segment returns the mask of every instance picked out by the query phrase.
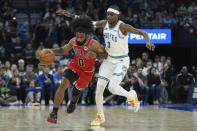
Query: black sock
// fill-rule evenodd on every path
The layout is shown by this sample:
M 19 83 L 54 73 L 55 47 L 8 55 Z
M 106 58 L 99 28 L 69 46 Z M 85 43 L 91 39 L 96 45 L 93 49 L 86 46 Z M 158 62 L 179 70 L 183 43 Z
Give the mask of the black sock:
M 77 104 L 75 102 L 71 101 L 71 104 L 73 105 Z
M 53 111 L 56 115 L 57 113 L 59 108 L 53 107 Z

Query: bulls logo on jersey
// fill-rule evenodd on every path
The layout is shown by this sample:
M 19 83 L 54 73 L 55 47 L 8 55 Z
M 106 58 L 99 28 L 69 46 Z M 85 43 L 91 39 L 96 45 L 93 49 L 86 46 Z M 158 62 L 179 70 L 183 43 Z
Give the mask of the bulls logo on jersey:
M 87 51 L 88 49 L 88 47 L 86 46 L 84 46 L 84 50 Z

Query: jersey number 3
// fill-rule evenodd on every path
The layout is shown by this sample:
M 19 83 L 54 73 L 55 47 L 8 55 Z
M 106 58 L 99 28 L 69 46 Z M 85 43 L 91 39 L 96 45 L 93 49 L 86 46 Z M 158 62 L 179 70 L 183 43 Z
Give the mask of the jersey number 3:
M 79 57 L 78 62 L 79 66 L 84 66 L 84 60 L 80 58 Z

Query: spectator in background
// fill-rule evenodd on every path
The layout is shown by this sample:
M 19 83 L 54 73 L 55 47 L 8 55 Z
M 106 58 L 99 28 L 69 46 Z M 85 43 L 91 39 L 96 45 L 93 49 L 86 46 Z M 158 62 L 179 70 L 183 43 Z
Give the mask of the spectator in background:
M 22 55 L 23 51 L 23 46 L 20 41 L 18 37 L 15 37 L 17 38 L 13 38 L 15 39 L 12 44 L 13 44 L 12 47 L 12 51 L 11 55 L 13 58 L 15 63 L 18 59 L 19 59 L 23 57 Z
M 34 64 L 35 60 L 35 53 L 33 47 L 32 49 L 32 44 L 31 43 L 27 43 L 26 47 L 23 52 L 23 56 L 26 63 L 29 64 Z
M 164 17 L 162 22 L 164 27 L 172 28 L 173 26 L 173 21 L 171 17 L 170 18 L 169 14 L 166 14 L 165 17 Z
M 131 64 L 128 69 L 126 75 L 126 79 L 128 82 L 131 78 L 131 76 L 134 75 L 132 74 L 136 72 L 137 68 L 135 64 Z
M 37 67 L 37 71 L 38 75 L 44 74 L 43 73 L 43 64 L 42 66 L 40 62 Z
M 148 71 L 152 66 L 153 68 L 152 60 L 150 58 L 148 61 L 147 59 L 146 65 L 143 69 L 142 73 L 145 77 L 146 75 L 147 77 Z
M 18 60 L 18 69 L 21 77 L 22 76 L 25 74 L 25 63 L 23 59 L 19 59 L 21 60 Z
M 64 57 L 62 56 L 58 55 L 60 56 L 55 56 L 55 63 L 58 63 L 59 64 L 60 59 Z M 59 45 L 56 43 L 54 43 L 52 47 L 53 48 L 59 48 Z
M 69 22 L 65 21 L 64 17 L 60 17 L 60 23 L 58 24 L 56 30 L 57 28 L 57 42 L 60 44 L 63 42 L 67 41 L 67 39 L 68 41 L 71 36 L 71 32 L 69 26 L 68 28 L 68 23 Z
M 150 95 L 153 101 L 154 106 L 155 105 L 158 105 L 159 104 L 159 100 L 161 91 L 160 83 L 161 85 L 161 80 L 159 76 L 156 72 L 156 68 L 155 67 L 151 67 L 148 71 L 147 80 L 147 84 L 151 93 Z
M 12 77 L 12 73 L 10 69 L 11 63 L 10 65 L 10 61 L 7 60 L 5 63 L 5 70 L 6 68 L 5 74 L 9 76 L 10 79 Z
M 34 47 L 33 45 L 34 48 L 38 48 L 39 45 L 44 45 L 44 44 L 46 41 L 47 35 L 47 31 L 44 25 L 44 21 L 42 20 L 38 20 L 34 28 L 34 34 L 32 35 L 36 36 L 34 38 L 34 45 L 33 43 Z
M 18 104 L 22 104 L 22 93 L 25 93 L 23 92 L 22 91 L 22 87 L 21 89 L 22 85 L 22 79 L 20 75 L 18 70 L 14 70 L 13 73 L 13 75 L 10 81 L 10 83 L 16 91 L 17 101 L 18 99 Z
M 175 78 L 175 69 L 173 65 L 172 66 L 171 58 L 167 58 L 166 60 L 166 64 L 164 65 L 162 78 L 166 80 L 167 82 L 167 87 L 166 87 L 168 94 L 168 98 L 170 102 L 172 99 L 172 92 L 171 94 L 172 88 L 172 83 Z
M 195 79 L 195 83 L 197 80 L 197 70 L 196 66 L 192 66 L 192 72 L 191 72 Z
M 161 56 L 160 59 L 161 63 L 164 65 L 166 61 L 166 56 Z
M 21 86 L 22 90 L 21 88 L 22 92 L 22 100 L 24 104 L 25 100 L 26 97 L 24 96 L 26 95 L 25 90 L 29 85 L 30 81 L 32 81 L 32 80 L 37 82 L 38 81 L 38 77 L 36 73 L 34 73 L 33 69 L 34 71 L 34 65 L 30 64 L 29 63 L 26 67 L 26 71 L 24 75 L 22 77 L 22 88 Z
M 43 66 L 43 72 L 42 74 L 38 76 L 38 83 L 39 85 L 42 89 L 41 103 L 42 105 L 47 104 L 53 104 L 53 94 L 54 80 L 53 75 L 49 74 L 50 70 L 48 66 Z
M 27 87 L 26 90 L 27 96 L 25 102 L 26 105 L 29 105 L 32 106 L 30 105 L 35 106 L 40 106 L 41 92 L 41 88 L 40 87 L 36 87 L 37 83 L 36 85 L 35 81 L 30 81 L 28 89 Z
M 143 52 L 142 55 L 143 66 L 146 66 L 146 64 L 149 58 L 149 56 L 148 52 Z
M 18 29 L 17 34 L 19 37 L 22 44 L 23 45 L 27 42 L 27 38 L 28 40 L 30 33 L 29 35 L 30 28 L 29 19 L 27 18 L 25 19 L 23 24 L 19 25 Z
M 157 29 L 162 28 L 162 20 L 161 13 L 160 12 L 156 12 L 155 14 L 155 18 L 152 20 L 152 24 L 153 28 L 159 28 Z
M 186 102 L 189 89 L 192 83 L 193 85 L 194 81 L 194 76 L 193 78 L 192 74 L 189 73 L 188 70 L 187 66 L 183 66 L 179 74 L 177 75 L 176 80 L 176 84 L 177 92 L 176 96 L 178 100 L 177 102 L 184 103 Z
M 5 32 L 5 28 L 3 26 L 3 22 L 0 21 L 0 59 L 2 60 L 5 56 L 5 47 L 6 41 Z
M 133 19 L 131 25 L 137 28 L 140 28 L 141 27 L 139 17 L 138 19 L 138 15 L 134 14 L 133 17 Z
M 5 73 L 5 67 L 0 67 L 0 105 L 4 106 L 5 104 L 6 106 L 12 103 L 17 101 L 17 99 L 14 89 L 8 84 L 10 79 L 9 78 Z
M 166 62 L 166 56 L 161 56 L 160 59 L 160 61 L 162 65 L 162 71 Z
M 143 68 L 143 60 L 142 62 L 141 58 L 136 58 L 136 67 L 139 68 Z
M 0 86 L 2 87 L 3 86 L 7 86 L 9 81 L 9 77 L 6 73 L 6 68 L 4 67 L 0 67 Z
M 186 11 L 187 10 L 185 4 L 183 2 L 180 7 L 178 9 L 178 13 L 180 14 L 184 14 Z
M 52 19 L 49 24 L 48 34 L 48 38 L 46 42 L 47 43 L 43 45 L 47 48 L 52 48 L 53 42 L 54 44 L 57 40 L 57 30 L 55 28 L 54 22 Z
M 137 92 L 139 99 L 143 101 L 143 103 L 147 104 L 148 102 L 149 90 L 146 84 L 147 84 L 147 82 L 146 78 L 142 73 L 142 68 L 138 68 L 137 70 L 138 71 L 133 74 L 133 75 L 136 80 L 137 85 L 136 86 L 135 85 L 133 89 Z
M 161 75 L 163 72 L 163 67 L 161 62 L 160 61 L 160 57 L 157 55 L 156 54 L 153 65 L 159 73 Z
M 54 94 L 55 94 L 57 89 L 59 86 L 60 82 L 61 82 L 64 71 L 64 66 L 63 65 L 59 65 L 57 70 L 54 74 L 53 76 L 54 80 Z M 70 103 L 72 99 L 72 88 L 68 88 L 67 91 L 68 95 L 67 93 L 68 97 L 68 100 L 67 105 L 70 104 Z M 66 102 L 66 99 L 65 100 Z
M 0 67 L 4 67 L 4 65 L 2 61 L 1 60 L 0 58 Z
M 136 70 L 138 71 L 133 74 L 136 79 L 137 77 L 137 80 L 139 84 L 139 86 L 142 88 L 139 88 L 139 90 L 141 93 L 142 94 L 145 96 L 143 99 L 144 104 L 148 104 L 149 90 L 148 86 L 147 85 L 147 77 L 142 74 L 143 69 L 141 68 L 143 67 L 140 67 Z
M 197 6 L 195 1 L 191 2 L 193 3 L 188 7 L 188 12 L 191 13 L 195 13 L 193 14 L 197 13 Z
M 12 64 L 10 70 L 11 68 L 12 75 L 14 71 L 17 70 L 18 70 L 18 68 L 16 64 Z

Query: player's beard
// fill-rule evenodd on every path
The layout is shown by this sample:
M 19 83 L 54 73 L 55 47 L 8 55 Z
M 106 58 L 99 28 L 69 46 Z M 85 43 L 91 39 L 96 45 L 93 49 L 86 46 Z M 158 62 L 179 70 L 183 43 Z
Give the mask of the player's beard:
M 84 45 L 86 41 L 86 39 L 82 42 L 76 41 L 77 45 L 80 46 Z

